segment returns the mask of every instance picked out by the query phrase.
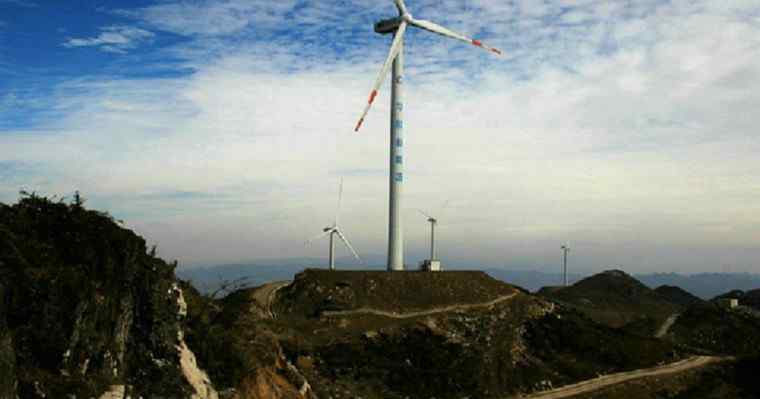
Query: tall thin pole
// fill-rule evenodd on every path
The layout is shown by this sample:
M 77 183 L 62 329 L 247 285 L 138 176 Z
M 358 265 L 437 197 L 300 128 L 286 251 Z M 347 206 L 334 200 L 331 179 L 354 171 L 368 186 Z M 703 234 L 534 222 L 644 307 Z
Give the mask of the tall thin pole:
M 331 270 L 335 270 L 334 253 L 334 242 L 335 230 L 331 230 L 329 237 L 329 269 Z
M 436 259 L 435 237 L 435 227 L 436 221 L 433 219 L 431 219 L 431 248 L 430 259 L 431 261 Z
M 563 280 L 565 288 L 568 284 L 567 275 L 567 255 L 570 249 L 568 246 L 563 245 L 561 248 L 563 251 Z
M 402 40 L 400 50 L 393 63 L 392 72 L 391 112 L 390 131 L 390 163 L 389 186 L 389 215 L 388 248 L 388 262 L 387 267 L 388 271 L 399 270 L 404 270 L 403 247 L 403 229 L 401 217 L 403 174 L 403 147 L 404 143 L 403 132 L 403 44 Z

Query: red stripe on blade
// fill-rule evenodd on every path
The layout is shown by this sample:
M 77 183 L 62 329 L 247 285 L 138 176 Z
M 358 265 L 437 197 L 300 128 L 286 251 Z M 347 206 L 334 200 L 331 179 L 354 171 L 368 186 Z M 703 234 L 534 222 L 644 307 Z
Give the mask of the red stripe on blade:
M 368 104 L 372 104 L 374 100 L 378 93 L 377 94 L 377 90 L 373 90 L 371 94 L 368 102 L 370 103 Z
M 476 46 L 482 47 L 483 45 L 481 41 L 477 40 L 472 40 L 472 44 Z
M 361 118 L 357 124 L 355 128 L 355 132 L 358 132 L 360 128 L 362 125 L 364 118 Z
M 492 49 L 491 51 L 497 54 L 502 55 L 502 52 L 500 50 L 496 49 Z

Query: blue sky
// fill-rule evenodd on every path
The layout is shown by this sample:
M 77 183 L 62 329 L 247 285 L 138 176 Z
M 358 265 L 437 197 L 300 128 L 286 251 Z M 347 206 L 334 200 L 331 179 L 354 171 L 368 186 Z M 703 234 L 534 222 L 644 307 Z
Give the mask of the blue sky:
M 427 225 L 414 208 L 441 213 L 440 254 L 449 262 L 492 266 L 554 268 L 559 264 L 561 243 L 570 242 L 575 263 L 590 271 L 619 266 L 634 272 L 732 270 L 760 272 L 760 184 L 756 111 L 760 104 L 760 2 L 745 0 L 407 0 L 414 16 L 431 20 L 505 50 L 501 57 L 415 29 L 407 35 L 406 241 L 410 263 L 425 254 Z M 303 241 L 332 220 L 338 181 L 345 177 L 344 228 L 362 254 L 381 254 L 385 252 L 387 200 L 387 138 L 388 88 L 386 83 L 360 134 L 351 132 L 391 40 L 372 32 L 372 22 L 395 14 L 392 1 L 79 1 L 0 0 L 0 202 L 14 202 L 20 189 L 64 196 L 80 189 L 94 207 L 107 210 L 158 245 L 161 255 L 193 265 L 300 256 L 324 256 L 324 246 L 303 247 Z

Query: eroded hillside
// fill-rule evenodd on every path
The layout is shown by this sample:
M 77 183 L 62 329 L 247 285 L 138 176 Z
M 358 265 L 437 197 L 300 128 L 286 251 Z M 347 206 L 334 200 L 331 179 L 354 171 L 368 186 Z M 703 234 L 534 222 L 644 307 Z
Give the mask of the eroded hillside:
M 0 330 L 0 398 L 43 398 L 97 398 L 108 391 L 149 398 L 213 397 L 198 374 L 188 379 L 188 372 L 196 372 L 191 353 L 182 350 L 182 330 L 183 306 L 171 265 L 155 257 L 146 247 L 145 241 L 131 231 L 121 227 L 106 214 L 85 209 L 78 198 L 72 204 L 29 195 L 12 206 L 0 206 Z

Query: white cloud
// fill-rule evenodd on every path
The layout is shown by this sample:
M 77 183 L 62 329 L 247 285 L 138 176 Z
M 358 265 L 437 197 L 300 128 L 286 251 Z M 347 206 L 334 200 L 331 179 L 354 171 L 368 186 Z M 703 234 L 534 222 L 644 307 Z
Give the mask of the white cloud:
M 216 1 L 174 1 L 161 3 L 136 10 L 121 10 L 120 14 L 140 19 L 158 29 L 183 35 L 221 35 L 233 33 L 243 30 L 253 23 L 257 29 L 267 28 L 280 23 L 285 13 L 290 12 L 297 1 L 293 0 L 256 2 L 244 0 L 228 0 Z
M 507 264 L 518 258 L 554 264 L 558 245 L 572 237 L 575 263 L 591 270 L 617 265 L 642 272 L 672 265 L 687 270 L 709 270 L 719 264 L 758 265 L 748 248 L 757 248 L 760 219 L 756 124 L 752 117 L 760 104 L 760 27 L 744 18 L 749 8 L 717 7 L 713 1 L 636 2 L 556 1 L 512 3 L 482 0 L 469 3 L 428 1 L 415 3 L 415 14 L 485 38 L 509 51 L 503 60 L 433 35 L 414 33 L 408 39 L 405 208 L 432 208 L 451 198 L 454 211 L 441 218 L 441 256 L 491 264 Z M 372 8 L 374 15 L 359 14 L 352 25 L 367 19 L 367 28 L 348 33 L 323 33 L 317 22 L 332 19 L 329 4 L 315 3 L 294 11 L 317 37 L 336 43 L 344 38 L 352 47 L 314 46 L 305 39 L 278 38 L 242 44 L 204 38 L 172 51 L 184 54 L 196 68 L 193 75 L 172 79 L 79 81 L 61 87 L 55 101 L 67 116 L 39 131 L 0 136 L 0 162 L 32 162 L 24 172 L 49 180 L 29 178 L 41 192 L 64 193 L 78 188 L 155 241 L 167 256 L 194 263 L 235 261 L 255 257 L 323 255 L 323 248 L 302 249 L 301 242 L 331 220 L 339 175 L 347 176 L 342 220 L 351 239 L 364 254 L 385 252 L 388 86 L 384 88 L 360 135 L 351 132 L 389 42 L 372 34 L 370 22 L 393 7 Z M 231 1 L 219 5 L 166 3 L 152 25 L 189 35 L 218 35 L 226 32 L 189 19 L 191 7 L 216 7 L 231 33 L 271 17 Z M 410 212 L 406 219 L 408 245 L 418 253 L 425 252 L 427 225 Z M 584 15 L 583 24 L 561 26 L 560 9 L 574 6 Z M 4 183 L 0 198 L 12 199 L 18 187 Z M 285 17 L 272 10 L 272 22 Z
M 101 28 L 101 32 L 98 36 L 90 38 L 70 38 L 62 45 L 67 48 L 84 47 L 97 47 L 102 51 L 119 53 L 123 53 L 138 46 L 143 42 L 150 40 L 155 36 L 152 32 L 140 28 L 125 26 L 109 26 Z

